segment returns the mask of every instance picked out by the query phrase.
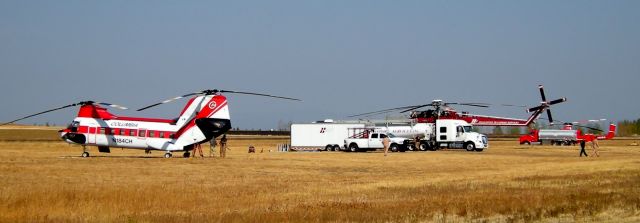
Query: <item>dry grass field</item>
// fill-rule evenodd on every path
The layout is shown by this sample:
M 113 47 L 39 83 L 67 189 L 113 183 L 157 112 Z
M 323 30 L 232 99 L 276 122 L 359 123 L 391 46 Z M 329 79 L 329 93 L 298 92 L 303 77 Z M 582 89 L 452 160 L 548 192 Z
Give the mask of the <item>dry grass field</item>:
M 81 148 L 58 141 L 47 141 L 55 131 L 33 130 L 40 141 L 19 140 L 29 131 L 0 130 L 0 222 L 276 222 L 573 222 L 640 222 L 640 146 L 630 146 L 632 140 L 601 141 L 601 157 L 580 158 L 578 147 L 519 146 L 516 141 L 491 141 L 491 148 L 482 152 L 468 152 L 461 150 L 395 153 L 385 158 L 380 152 L 358 153 L 328 152 L 271 152 L 246 154 L 248 144 L 256 145 L 258 149 L 274 149 L 276 143 L 287 142 L 286 138 L 259 137 L 254 139 L 245 137 L 231 137 L 228 158 L 162 158 L 162 151 L 146 155 L 143 151 L 112 149 L 112 154 L 99 154 L 95 148 L 91 148 L 92 158 L 80 158 Z

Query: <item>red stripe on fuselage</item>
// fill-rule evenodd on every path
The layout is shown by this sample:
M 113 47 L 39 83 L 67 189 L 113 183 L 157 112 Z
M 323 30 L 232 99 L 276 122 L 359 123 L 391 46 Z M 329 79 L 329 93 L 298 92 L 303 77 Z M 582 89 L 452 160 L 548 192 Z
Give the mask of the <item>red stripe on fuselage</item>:
M 188 125 L 182 128 L 177 132 L 175 137 L 178 138 L 185 132 L 195 126 L 195 120 L 199 119 L 200 118 L 205 118 L 213 115 L 220 110 L 226 106 L 227 106 L 227 102 L 225 97 L 222 97 L 214 96 L 205 106 L 196 117 L 190 120 L 189 121 Z M 214 110 L 210 111 L 211 110 L 207 105 L 213 101 L 218 98 L 221 99 L 221 103 L 215 102 L 219 104 Z M 211 112 L 206 112 L 209 111 Z

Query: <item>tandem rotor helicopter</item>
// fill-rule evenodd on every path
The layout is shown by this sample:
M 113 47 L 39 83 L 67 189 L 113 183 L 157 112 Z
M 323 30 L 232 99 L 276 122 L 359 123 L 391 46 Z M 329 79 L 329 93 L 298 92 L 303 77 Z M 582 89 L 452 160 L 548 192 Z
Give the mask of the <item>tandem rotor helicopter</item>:
M 90 157 L 85 146 L 97 146 L 100 153 L 110 153 L 110 147 L 114 147 L 132 149 L 165 151 L 164 158 L 171 158 L 173 152 L 184 151 L 183 156 L 188 158 L 195 145 L 206 142 L 225 133 L 231 129 L 231 119 L 227 99 L 222 93 L 241 94 L 267 97 L 297 101 L 301 101 L 300 99 L 248 92 L 221 90 L 214 89 L 191 93 L 176 97 L 138 109 L 139 111 L 187 97 L 191 97 L 177 119 L 166 119 L 131 117 L 118 116 L 111 113 L 103 106 L 121 109 L 128 109 L 125 107 L 108 103 L 89 101 L 84 101 L 48 110 L 14 120 L 0 125 L 5 125 L 28 118 L 71 107 L 80 106 L 78 114 L 68 127 L 59 131 L 61 139 L 69 143 L 81 145 L 83 149 L 82 157 Z

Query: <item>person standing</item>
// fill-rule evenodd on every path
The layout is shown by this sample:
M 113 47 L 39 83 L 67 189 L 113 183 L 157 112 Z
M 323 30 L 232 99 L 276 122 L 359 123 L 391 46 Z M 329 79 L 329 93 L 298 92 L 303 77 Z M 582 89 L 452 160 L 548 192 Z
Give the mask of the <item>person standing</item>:
M 585 157 L 589 157 L 588 156 L 586 152 L 585 147 L 586 142 L 583 140 L 581 140 L 580 143 L 580 148 L 581 148 L 580 152 L 580 156 L 581 158 L 584 153 Z
M 599 151 L 598 153 L 599 146 L 597 138 L 594 138 L 591 143 L 592 150 L 595 155 L 597 156 L 595 157 L 599 157 Z
M 416 151 L 419 150 L 420 150 L 420 136 L 418 135 L 416 135 L 414 139 L 414 143 Z
M 227 141 L 226 134 L 224 134 L 222 138 L 220 140 L 220 156 L 221 158 L 225 158 L 226 157 Z
M 212 138 L 210 141 L 210 155 L 208 156 L 212 157 L 216 157 L 215 156 L 216 151 L 215 151 L 217 144 L 216 138 Z
M 388 136 L 387 135 L 383 135 L 382 143 L 384 148 L 384 156 L 388 156 L 387 155 L 389 149 L 390 141 Z
M 198 152 L 199 152 L 201 157 L 204 157 L 202 150 L 201 145 L 200 143 L 196 143 L 195 145 L 194 143 L 194 147 L 192 157 L 195 157 Z

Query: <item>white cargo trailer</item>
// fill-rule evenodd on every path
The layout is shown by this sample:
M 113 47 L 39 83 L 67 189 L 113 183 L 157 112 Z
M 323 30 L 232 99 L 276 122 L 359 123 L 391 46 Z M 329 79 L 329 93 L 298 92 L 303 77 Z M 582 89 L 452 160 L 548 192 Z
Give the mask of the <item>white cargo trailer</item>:
M 291 124 L 291 145 L 290 149 L 296 151 L 339 151 L 341 146 L 349 134 L 348 129 L 353 128 L 365 128 L 365 123 L 345 123 L 341 122 L 323 121 L 325 122 L 320 122 L 301 124 Z

